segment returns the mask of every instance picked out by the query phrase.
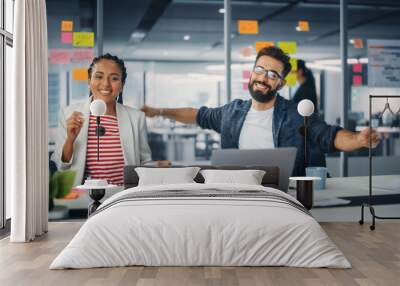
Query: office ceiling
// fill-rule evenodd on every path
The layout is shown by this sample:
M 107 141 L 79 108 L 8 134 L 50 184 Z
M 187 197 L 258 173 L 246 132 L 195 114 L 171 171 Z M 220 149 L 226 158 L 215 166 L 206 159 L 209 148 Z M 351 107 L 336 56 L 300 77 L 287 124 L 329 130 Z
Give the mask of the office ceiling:
M 223 0 L 122 0 L 116 1 L 104 0 L 104 50 L 115 53 L 126 59 L 137 60 L 182 61 L 224 61 L 223 37 L 223 15 L 218 10 L 223 7 Z M 281 1 L 243 0 L 238 1 L 232 0 L 232 60 L 237 61 L 248 61 L 252 59 L 241 56 L 240 50 L 244 47 L 254 46 L 255 41 L 296 41 L 298 45 L 298 56 L 310 60 L 333 58 L 339 58 L 339 43 L 340 11 L 339 0 L 313 0 L 303 1 L 285 0 Z M 349 57 L 366 57 L 365 39 L 400 39 L 400 0 L 348 0 L 348 38 L 362 38 L 364 42 L 364 49 L 355 49 L 349 44 Z M 237 30 L 237 20 L 259 20 L 259 35 L 238 35 Z M 96 14 L 85 11 L 85 7 L 94 11 L 96 0 L 78 0 L 80 9 L 78 13 L 87 15 L 80 17 L 92 24 Z M 307 20 L 310 24 L 310 32 L 297 32 L 295 28 L 298 20 Z M 48 12 L 50 16 L 55 7 L 62 2 L 64 6 L 72 1 L 48 0 Z M 190 35 L 190 40 L 184 40 L 184 35 Z

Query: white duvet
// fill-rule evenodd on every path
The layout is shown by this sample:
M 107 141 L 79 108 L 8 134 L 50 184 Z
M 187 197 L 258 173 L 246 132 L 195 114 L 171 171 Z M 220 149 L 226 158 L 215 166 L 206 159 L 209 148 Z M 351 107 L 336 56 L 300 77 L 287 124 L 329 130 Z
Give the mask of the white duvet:
M 145 198 L 115 202 L 125 196 L 136 195 L 140 192 L 153 191 L 183 190 L 205 192 L 209 189 L 232 191 L 246 190 L 263 191 L 275 196 L 298 203 L 294 198 L 278 190 L 260 186 L 232 184 L 180 184 L 174 185 L 138 187 L 125 190 L 106 200 L 100 207 L 98 212 L 87 220 L 72 240 L 50 265 L 50 269 L 106 267 L 135 265 L 156 266 L 278 266 L 351 268 L 350 264 L 313 217 L 298 208 L 275 199 L 265 200 L 261 198 L 231 197 L 197 197 Z

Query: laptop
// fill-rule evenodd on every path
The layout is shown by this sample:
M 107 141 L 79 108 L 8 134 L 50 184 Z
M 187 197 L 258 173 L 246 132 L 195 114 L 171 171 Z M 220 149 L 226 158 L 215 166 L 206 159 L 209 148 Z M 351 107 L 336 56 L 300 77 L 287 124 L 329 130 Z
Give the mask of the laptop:
M 287 193 L 289 182 L 289 178 L 292 173 L 297 152 L 297 148 L 293 147 L 282 147 L 284 148 L 264 149 L 226 149 L 214 150 L 211 157 L 211 164 L 215 166 L 229 165 L 248 166 L 275 166 L 279 167 L 279 189 Z

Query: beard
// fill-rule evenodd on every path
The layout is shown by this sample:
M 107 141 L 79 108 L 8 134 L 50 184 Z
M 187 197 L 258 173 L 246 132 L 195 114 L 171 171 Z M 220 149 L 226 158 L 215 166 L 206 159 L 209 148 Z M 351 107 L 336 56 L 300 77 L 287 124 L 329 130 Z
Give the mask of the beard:
M 262 103 L 266 103 L 274 99 L 276 95 L 277 91 L 276 89 L 272 90 L 272 87 L 269 85 L 265 83 L 258 81 L 254 80 L 253 82 L 249 82 L 248 87 L 251 97 L 258 102 Z M 268 90 L 268 91 L 264 93 L 259 91 L 254 91 L 254 85 L 257 83 L 262 83 L 267 86 Z

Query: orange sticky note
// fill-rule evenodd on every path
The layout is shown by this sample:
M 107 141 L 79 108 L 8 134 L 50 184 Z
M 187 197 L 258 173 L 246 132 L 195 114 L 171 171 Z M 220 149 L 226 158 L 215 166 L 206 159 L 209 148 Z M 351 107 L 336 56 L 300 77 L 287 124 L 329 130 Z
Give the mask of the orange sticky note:
M 296 54 L 297 52 L 297 43 L 295 42 L 278 42 L 278 47 L 280 47 L 285 53 L 290 54 Z
M 355 38 L 357 39 L 353 39 L 353 47 L 357 49 L 362 49 L 363 47 L 363 40 L 359 38 Z
M 65 21 L 61 21 L 61 31 L 64 32 L 72 32 L 73 30 L 73 21 L 67 20 L 63 20 Z
M 258 21 L 256 20 L 239 20 L 238 23 L 238 30 L 239 34 L 258 34 Z
M 274 46 L 274 42 L 267 41 L 265 42 L 256 42 L 255 45 L 256 51 L 257 53 L 263 48 L 271 46 Z
M 309 23 L 310 22 L 306 21 L 302 20 L 304 21 L 298 21 L 298 25 L 299 31 L 306 32 L 310 31 L 309 30 Z
M 285 81 L 286 79 L 286 85 L 290 87 L 295 86 L 297 82 L 297 74 L 295 72 L 291 72 L 286 76 Z
M 290 62 L 292 67 L 291 71 L 293 72 L 297 71 L 298 66 L 297 65 L 297 59 L 295 58 L 290 58 Z
M 73 80 L 80 81 L 88 81 L 88 72 L 87 68 L 76 68 L 72 70 Z

